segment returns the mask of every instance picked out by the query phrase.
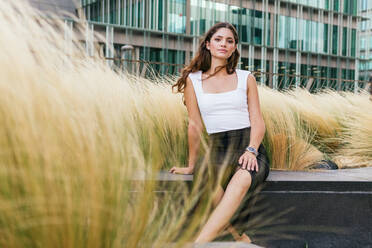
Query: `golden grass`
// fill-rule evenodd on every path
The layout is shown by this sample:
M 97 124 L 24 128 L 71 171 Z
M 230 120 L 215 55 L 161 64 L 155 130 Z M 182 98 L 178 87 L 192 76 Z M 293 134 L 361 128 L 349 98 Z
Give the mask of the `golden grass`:
M 118 75 L 106 66 L 104 62 L 85 56 L 84 50 L 75 39 L 71 56 L 66 55 L 66 44 L 60 31 L 64 25 L 57 19 L 44 19 L 22 2 L 1 1 L 0 6 L 0 42 L 2 49 L 0 63 L 3 76 L 0 82 L 0 198 L 0 247 L 148 247 L 164 247 L 164 242 L 169 242 L 183 220 L 179 217 L 187 212 L 187 204 L 180 208 L 180 201 L 185 201 L 186 196 L 173 198 L 169 195 L 155 195 L 155 180 L 138 182 L 131 180 L 138 171 L 144 171 L 150 180 L 162 165 L 175 162 L 175 154 L 184 158 L 185 151 L 176 150 L 187 140 L 184 132 L 185 112 L 182 106 L 171 104 L 181 100 L 179 96 L 170 94 L 168 85 L 156 85 L 144 79 L 138 82 L 129 75 Z M 190 234 L 183 237 L 184 243 L 195 233 L 197 226 L 189 226 Z M 185 185 L 179 184 L 173 192 L 187 192 Z M 174 154 L 168 147 L 173 147 Z
M 81 44 L 74 37 L 72 49 L 67 49 L 63 36 L 63 23 L 57 19 L 44 19 L 22 1 L 1 1 L 0 6 L 0 44 L 2 48 L 0 64 L 2 78 L 0 87 L 0 247 L 164 247 L 165 243 L 172 241 L 183 243 L 191 240 L 211 209 L 211 198 L 192 215 L 188 212 L 198 198 L 199 191 L 189 192 L 185 185 L 181 183 L 162 194 L 153 193 L 158 184 L 153 180 L 141 181 L 132 181 L 138 171 L 145 172 L 148 178 L 154 178 L 160 169 L 185 165 L 187 156 L 187 114 L 180 95 L 172 94 L 170 88 L 171 78 L 161 78 L 156 82 L 123 73 L 116 73 L 107 67 L 105 63 L 97 58 L 87 57 Z M 342 166 L 371 166 L 372 136 L 371 104 L 367 95 L 341 94 L 334 92 L 312 95 L 303 90 L 283 94 L 260 86 L 260 97 L 267 130 L 264 142 L 269 152 L 273 168 L 295 170 L 301 170 L 325 157 L 335 158 L 339 161 L 354 161 Z

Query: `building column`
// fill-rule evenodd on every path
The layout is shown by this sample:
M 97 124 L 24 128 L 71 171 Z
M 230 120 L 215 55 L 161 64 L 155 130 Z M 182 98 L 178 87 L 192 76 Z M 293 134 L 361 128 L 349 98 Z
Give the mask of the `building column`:
M 110 23 L 110 0 L 107 0 L 107 23 Z
M 254 60 L 255 56 L 254 51 L 255 53 L 255 47 L 253 45 L 249 45 L 249 50 L 248 65 L 249 71 L 253 71 L 254 69 Z
M 272 30 L 273 30 L 271 38 L 272 42 L 271 44 L 274 46 L 273 55 L 272 71 L 273 75 L 270 79 L 272 78 L 272 82 L 269 83 L 272 85 L 272 88 L 277 90 L 278 88 L 278 55 L 279 51 L 278 46 L 279 32 L 278 28 L 279 24 L 279 16 L 280 4 L 280 0 L 273 2 L 275 3 L 274 10 L 274 14 L 272 20 Z
M 261 41 L 262 39 L 261 58 L 261 72 L 262 72 L 260 80 L 260 85 L 265 84 L 267 76 L 266 78 L 267 51 L 267 47 L 268 29 L 269 22 L 268 21 L 268 0 L 263 0 L 263 14 L 262 27 L 261 25 L 262 30 Z
M 114 30 L 112 26 L 107 25 L 106 28 L 106 46 L 105 57 L 108 58 L 114 58 L 114 48 L 113 44 L 114 36 Z M 107 60 L 107 66 L 108 64 L 111 68 L 113 65 L 113 60 Z
M 354 88 L 354 93 L 357 93 L 359 90 L 359 86 L 357 80 L 359 80 L 359 60 L 360 54 L 359 41 L 360 31 L 358 27 L 356 35 L 356 44 L 355 61 L 355 65 Z M 357 17 L 357 23 L 360 23 L 360 17 Z M 367 48 L 366 46 L 366 50 L 367 50 L 371 49 L 369 47 Z M 368 37 L 369 39 L 371 38 L 369 37 Z M 351 38 L 352 40 L 352 37 Z
M 191 0 L 186 0 L 186 34 L 189 35 L 190 35 L 191 31 L 191 21 L 190 23 L 191 15 Z
M 73 29 L 73 22 L 68 20 L 65 20 L 64 23 L 64 38 L 65 44 L 64 48 L 66 55 L 70 56 L 72 52 L 72 48 L 73 42 L 72 43 Z
M 94 25 L 89 23 L 86 23 L 85 38 L 85 46 L 86 54 L 89 56 L 94 56 Z
M 140 49 L 139 47 L 135 47 L 133 53 L 134 51 L 134 60 L 138 61 L 140 59 L 139 54 L 140 56 Z M 138 77 L 140 74 L 140 63 L 136 62 L 134 62 L 136 66 L 135 67 L 136 72 L 135 70 L 135 72 Z M 133 70 L 133 65 L 132 68 Z M 133 71 L 132 72 L 133 74 Z
M 168 2 L 169 1 L 165 0 L 163 2 L 163 14 L 162 12 L 163 18 L 163 31 L 167 32 L 168 30 Z
M 261 73 L 260 83 L 261 85 L 265 84 L 266 78 L 266 59 L 267 49 L 266 47 L 262 47 L 261 50 L 261 69 L 260 67 L 262 74 Z
M 295 86 L 297 89 L 300 85 L 300 83 L 301 77 L 300 79 L 301 69 L 301 52 L 303 44 L 302 40 L 299 39 L 302 37 L 302 29 L 300 21 L 302 16 L 302 12 L 303 10 L 302 5 L 298 5 L 297 7 L 296 26 L 297 31 L 297 35 L 296 40 L 297 38 L 296 51 L 296 73 L 295 71 L 296 77 L 295 82 Z

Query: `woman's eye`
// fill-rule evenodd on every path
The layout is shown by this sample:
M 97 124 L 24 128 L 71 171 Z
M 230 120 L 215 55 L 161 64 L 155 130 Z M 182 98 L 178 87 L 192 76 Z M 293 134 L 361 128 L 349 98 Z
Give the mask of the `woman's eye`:
M 220 39 L 216 38 L 215 41 L 220 41 Z
M 231 40 L 228 41 L 230 44 L 234 42 Z

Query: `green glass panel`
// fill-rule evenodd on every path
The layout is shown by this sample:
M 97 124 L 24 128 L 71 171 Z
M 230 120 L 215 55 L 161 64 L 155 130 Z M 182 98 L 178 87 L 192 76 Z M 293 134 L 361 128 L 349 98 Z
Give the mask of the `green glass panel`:
M 110 23 L 112 24 L 116 24 L 117 19 L 117 15 L 116 0 L 110 0 Z
M 331 0 L 324 0 L 324 8 L 328 10 L 330 9 L 329 6 L 329 1 Z
M 328 53 L 328 24 L 324 24 L 324 34 L 323 47 L 323 51 L 324 53 Z
M 351 40 L 351 56 L 354 57 L 355 57 L 356 51 L 356 29 L 352 29 Z
M 339 11 L 339 3 L 340 5 L 339 0 L 334 0 L 333 5 L 333 10 L 335 11 Z
M 332 54 L 337 54 L 338 44 L 338 26 L 334 25 L 333 24 L 332 40 Z
M 343 27 L 342 42 L 342 55 L 345 56 L 346 56 L 347 52 L 347 28 L 345 27 Z
M 158 16 L 158 30 L 163 30 L 163 1 L 165 0 L 159 0 L 158 11 L 159 15 Z
M 357 0 L 344 0 L 344 7 L 343 12 L 346 14 L 352 15 L 356 15 L 357 14 L 357 10 L 358 2 Z M 363 3 L 361 7 L 363 8 Z

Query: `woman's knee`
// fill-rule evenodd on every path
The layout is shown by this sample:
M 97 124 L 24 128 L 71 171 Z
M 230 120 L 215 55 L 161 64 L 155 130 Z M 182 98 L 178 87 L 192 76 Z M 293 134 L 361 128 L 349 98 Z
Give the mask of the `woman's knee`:
M 242 169 L 240 169 L 236 171 L 234 176 L 235 182 L 236 185 L 240 187 L 244 190 L 248 190 L 250 188 L 252 181 L 252 177 L 250 172 L 246 170 Z

